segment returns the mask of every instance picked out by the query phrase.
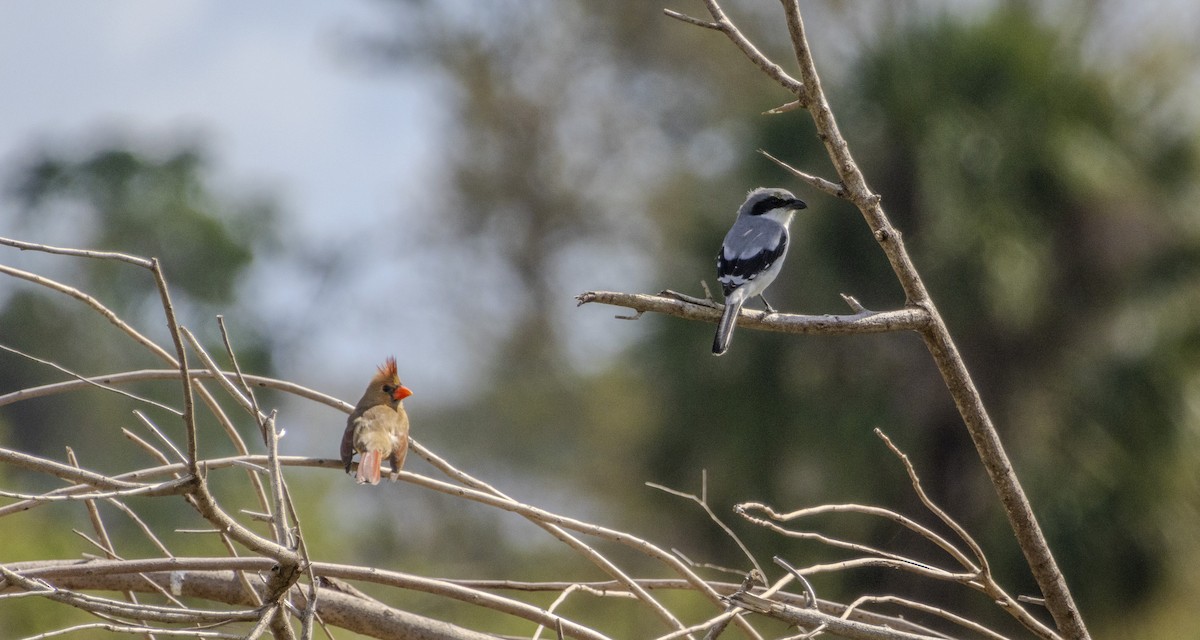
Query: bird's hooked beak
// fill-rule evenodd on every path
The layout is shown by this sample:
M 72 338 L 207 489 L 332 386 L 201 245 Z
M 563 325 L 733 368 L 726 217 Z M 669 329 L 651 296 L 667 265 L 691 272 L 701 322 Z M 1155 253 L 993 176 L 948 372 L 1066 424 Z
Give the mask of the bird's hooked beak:
M 807 204 L 802 200 L 798 198 L 794 198 L 788 205 L 788 208 L 792 210 L 798 210 L 807 208 Z
M 401 401 L 414 394 L 410 389 L 403 385 L 398 385 L 392 393 L 392 398 L 396 401 Z

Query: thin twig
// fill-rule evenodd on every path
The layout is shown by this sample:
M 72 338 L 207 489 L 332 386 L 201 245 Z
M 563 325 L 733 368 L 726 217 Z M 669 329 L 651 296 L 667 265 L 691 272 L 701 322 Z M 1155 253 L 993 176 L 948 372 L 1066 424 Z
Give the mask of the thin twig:
M 271 621 L 280 610 L 282 608 L 277 604 L 265 607 L 258 621 L 252 629 L 245 636 L 246 640 L 257 640 L 266 630 Z
M 121 501 L 115 498 L 109 498 L 105 500 L 111 505 L 121 511 L 137 525 L 156 548 L 165 555 L 169 557 L 173 555 L 165 544 L 155 535 L 153 531 L 140 516 Z
M 637 599 L 631 593 L 627 592 L 620 594 L 609 592 L 605 592 L 591 588 L 586 585 L 577 583 L 570 585 L 561 592 L 546 610 L 549 613 L 554 613 L 560 605 L 564 603 L 571 594 L 581 591 L 599 597 L 609 597 L 618 595 L 633 599 Z M 530 640 L 539 640 L 541 635 L 546 628 L 546 624 L 539 624 Z
M 123 435 L 132 442 L 147 453 L 161 464 L 168 464 L 169 460 L 166 455 L 147 441 L 132 432 L 126 428 L 121 429 Z
M 877 427 L 874 432 L 901 462 L 905 469 L 915 493 L 924 506 L 945 524 L 968 546 L 978 563 L 978 571 L 990 577 L 991 572 L 985 555 L 981 547 L 967 531 L 956 520 L 951 517 L 928 496 L 921 485 L 920 479 L 907 455 L 897 447 L 887 435 Z M 963 559 L 959 559 L 968 569 L 973 568 Z
M 160 442 L 167 446 L 181 462 L 187 462 L 186 455 L 181 451 L 177 447 L 162 431 L 157 425 L 144 414 L 137 410 L 133 410 L 133 414 L 158 438 Z
M 804 587 L 804 593 L 806 605 L 811 608 L 816 606 L 817 598 L 815 590 L 805 576 L 798 570 L 779 556 L 773 556 L 773 562 L 784 569 Z
M 98 539 L 94 541 L 88 540 L 101 549 L 108 559 L 119 559 L 107 530 L 94 500 L 85 500 L 85 507 Z M 80 466 L 73 450 L 68 446 L 66 450 L 69 463 L 76 468 Z M 138 604 L 138 600 L 135 594 L 130 590 L 126 590 L 121 593 L 129 603 Z M 137 621 L 144 626 L 146 621 Z M 153 636 L 149 636 L 149 640 L 152 640 Z
M 83 631 L 100 630 L 115 633 L 148 634 L 167 636 L 178 636 L 200 638 L 211 638 L 236 640 L 245 637 L 241 634 L 227 633 L 197 629 L 171 629 L 156 627 L 134 626 L 110 623 L 86 623 L 27 637 L 21 640 L 42 640 L 58 636 L 72 634 Z
M 53 254 L 96 259 L 123 261 L 147 269 L 153 269 L 152 260 L 124 253 L 83 249 L 67 248 L 0 237 L 0 245 L 7 245 L 23 251 L 29 250 Z
M 812 187 L 834 197 L 843 198 L 846 196 L 846 191 L 843 185 L 833 182 L 817 176 L 806 173 L 795 168 L 766 151 L 760 148 L 758 152 L 772 161 L 796 177 Z
M 935 532 L 905 516 L 885 508 L 855 504 L 830 504 L 800 509 L 787 513 L 779 513 L 769 506 L 761 503 L 750 502 L 736 505 L 735 511 L 755 524 L 768 527 L 784 535 L 798 534 L 794 537 L 803 537 L 806 533 L 775 526 L 771 523 L 750 515 L 754 511 L 760 511 L 768 518 L 776 522 L 787 522 L 816 515 L 831 513 L 855 513 L 885 518 L 901 525 L 928 540 L 946 552 L 970 574 L 976 574 L 981 570 L 963 552 Z M 851 550 L 864 551 L 869 550 L 861 547 L 843 547 Z
M 760 564 L 737 534 L 723 521 L 718 517 L 707 502 L 707 475 L 706 470 L 702 470 L 701 479 L 701 496 L 669 488 L 659 484 L 650 482 L 644 483 L 650 487 L 680 497 L 691 500 L 701 507 L 713 522 L 717 524 L 728 537 L 732 539 L 760 576 L 765 574 Z
M 875 596 L 864 596 L 858 598 L 848 606 L 841 617 L 847 619 L 865 603 L 880 603 L 893 604 L 940 617 L 964 628 L 993 640 L 1010 640 L 1004 636 L 976 622 L 944 609 L 909 599 L 893 595 Z
M 182 327 L 177 320 L 168 285 L 162 268 L 157 258 L 151 258 L 149 268 L 155 279 L 169 334 L 175 347 L 177 361 L 182 380 L 183 404 L 183 419 L 185 427 L 187 446 L 187 459 L 189 463 L 189 475 L 202 479 L 197 465 L 198 453 L 198 431 L 196 423 L 195 406 L 192 386 L 188 370 L 186 352 L 180 332 Z
M 460 495 L 522 515 L 580 552 L 622 583 L 663 617 L 677 630 L 685 627 L 679 621 L 645 590 L 611 562 L 563 530 L 568 529 L 608 539 L 628 546 L 664 563 L 694 585 L 700 593 L 716 604 L 721 603 L 720 596 L 687 566 L 671 554 L 635 536 L 556 515 L 516 502 L 493 487 L 461 471 L 412 439 L 410 445 L 414 451 L 450 477 L 474 489 L 464 489 L 405 472 L 400 472 L 401 479 L 412 475 L 413 481 L 436 490 Z M 760 638 L 759 634 L 741 620 L 739 627 L 753 638 Z
M 215 361 L 207 352 L 193 333 L 185 328 L 181 332 L 208 370 L 213 379 L 257 421 L 261 432 L 263 416 L 252 393 L 248 393 L 249 397 L 245 395 L 230 382 L 228 375 L 221 372 Z M 211 412 L 221 425 L 226 435 L 238 452 L 244 455 L 250 452 L 234 424 L 217 403 L 206 403 Z M 251 472 L 249 479 L 261 506 L 265 510 L 271 510 L 272 506 L 260 478 Z M 245 377 L 240 375 L 240 370 L 237 375 L 245 386 Z M 236 359 L 233 360 L 236 368 Z M 232 355 L 231 345 L 229 348 Z
M 29 494 L 0 490 L 0 496 L 22 500 L 38 502 L 51 502 L 84 501 L 120 497 L 140 496 L 149 497 L 168 495 L 176 495 L 186 493 L 195 483 L 190 477 L 176 480 L 126 489 L 77 494 L 62 495 L 40 494 Z
M 52 460 L 1 447 L 0 448 L 0 462 L 24 468 L 33 472 L 44 473 L 90 487 L 100 489 L 134 489 L 146 487 L 145 483 L 133 482 L 62 464 Z M 47 493 L 46 495 L 56 495 L 63 490 L 59 489 Z
M 30 399 L 71 392 L 89 385 L 91 380 L 113 385 L 155 380 L 180 380 L 180 372 L 176 369 L 148 369 L 144 370 L 123 372 L 90 377 L 86 381 L 72 380 L 32 387 L 0 395 L 0 406 Z M 339 399 L 292 382 L 262 376 L 248 375 L 244 377 L 252 384 L 259 387 L 272 389 L 291 394 L 300 398 L 314 401 L 348 414 L 354 407 Z M 194 379 L 225 377 L 235 375 L 230 372 L 215 372 L 205 369 L 191 369 L 188 374 Z
M 156 401 L 128 392 L 104 384 L 70 370 L 54 362 L 37 357 L 0 343 L 0 349 L 55 369 L 93 387 L 132 399 L 138 402 L 150 405 L 181 417 L 183 413 L 177 409 Z
M 256 618 L 254 611 L 213 611 L 190 608 L 184 609 L 145 604 L 135 604 L 88 595 L 65 589 L 56 588 L 40 580 L 26 578 L 0 564 L 0 573 L 8 583 L 29 590 L 51 590 L 44 597 L 91 612 L 129 618 L 144 619 L 148 621 L 173 623 L 181 622 L 251 620 Z
M 666 15 L 686 23 L 722 32 L 742 51 L 744 55 L 769 76 L 776 80 L 779 84 L 802 100 L 804 100 L 805 89 L 802 83 L 789 75 L 777 64 L 768 58 L 747 38 L 741 32 L 727 16 L 715 0 L 705 0 L 706 5 L 714 20 L 710 23 L 670 10 L 664 10 Z

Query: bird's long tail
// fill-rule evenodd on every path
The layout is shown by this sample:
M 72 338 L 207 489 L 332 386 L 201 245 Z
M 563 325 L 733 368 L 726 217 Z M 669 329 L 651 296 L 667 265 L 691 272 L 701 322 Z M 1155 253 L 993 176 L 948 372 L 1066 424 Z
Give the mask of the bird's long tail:
M 382 451 L 378 450 L 368 450 L 361 454 L 356 477 L 358 484 L 367 484 L 376 485 L 380 482 L 381 476 Z
M 713 355 L 719 356 L 724 354 L 728 349 L 736 323 L 737 318 L 745 301 L 744 291 L 736 289 L 725 299 L 725 308 L 718 325 L 713 344 Z

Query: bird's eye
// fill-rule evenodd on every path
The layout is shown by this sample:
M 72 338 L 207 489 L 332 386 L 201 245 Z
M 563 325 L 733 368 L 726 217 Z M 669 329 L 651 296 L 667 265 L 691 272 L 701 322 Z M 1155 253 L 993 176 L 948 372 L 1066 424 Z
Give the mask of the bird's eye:
M 396 387 L 392 385 L 388 384 L 384 384 L 382 387 L 382 391 L 388 395 L 392 395 L 396 389 Z

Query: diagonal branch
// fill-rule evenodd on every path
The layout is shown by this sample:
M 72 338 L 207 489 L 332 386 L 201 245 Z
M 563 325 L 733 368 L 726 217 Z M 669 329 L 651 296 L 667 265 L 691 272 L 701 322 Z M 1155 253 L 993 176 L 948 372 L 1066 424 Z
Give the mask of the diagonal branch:
M 781 603 L 744 592 L 736 592 L 730 596 L 729 600 L 747 610 L 777 619 L 803 628 L 814 629 L 824 627 L 824 631 L 835 636 L 860 640 L 943 640 L 937 636 L 913 633 L 862 623 L 827 615 L 814 608 L 805 608 Z
M 718 31 L 725 34 L 756 66 L 790 92 L 796 95 L 802 100 L 805 92 L 803 84 L 792 77 L 779 65 L 772 61 L 755 46 L 736 26 L 727 16 L 715 0 L 705 0 L 706 5 L 715 21 L 710 23 L 669 9 L 663 10 L 667 16 L 686 23 Z
M 759 148 L 759 153 L 810 186 L 827 194 L 837 198 L 846 198 L 846 188 L 842 185 L 817 176 L 806 173 L 792 166 L 768 152 Z

